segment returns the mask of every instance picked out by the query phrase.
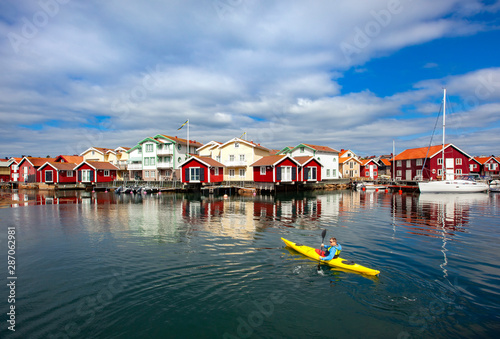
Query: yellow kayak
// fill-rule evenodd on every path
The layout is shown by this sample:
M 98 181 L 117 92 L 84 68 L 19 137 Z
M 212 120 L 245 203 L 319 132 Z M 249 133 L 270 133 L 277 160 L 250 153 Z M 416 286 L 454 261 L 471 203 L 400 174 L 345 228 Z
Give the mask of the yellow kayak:
M 368 268 L 360 265 L 348 260 L 339 257 L 326 261 L 321 261 L 321 263 L 327 264 L 332 267 L 342 268 L 343 269 L 353 271 L 364 274 L 372 276 L 379 275 L 380 271 Z M 319 261 L 319 255 L 315 248 L 295 243 L 291 241 L 281 238 L 285 243 L 289 247 L 302 254 L 308 257 Z

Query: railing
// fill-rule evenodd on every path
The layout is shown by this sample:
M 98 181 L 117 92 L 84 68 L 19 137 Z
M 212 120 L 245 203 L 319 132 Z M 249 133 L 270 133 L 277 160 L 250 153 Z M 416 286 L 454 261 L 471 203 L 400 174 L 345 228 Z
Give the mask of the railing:
M 179 180 L 173 181 L 166 180 L 160 181 L 156 181 L 134 180 L 125 180 L 121 181 L 116 179 L 115 181 L 106 183 L 96 183 L 95 185 L 98 189 L 99 187 L 104 188 L 104 187 L 109 188 L 113 187 L 116 188 L 121 186 L 126 187 L 141 187 L 162 188 L 182 188 L 183 186 L 182 182 L 178 181 Z
M 158 149 L 157 151 L 157 155 L 161 156 L 168 155 L 173 155 L 173 150 L 167 149 Z
M 247 167 L 247 162 L 245 161 L 227 161 L 223 164 L 227 167 Z
M 129 165 L 128 163 L 128 170 L 142 170 L 143 166 L 141 162 L 141 164 L 130 163 Z
M 159 169 L 166 169 L 173 168 L 173 163 L 171 162 L 167 162 L 169 163 L 157 163 L 156 167 Z

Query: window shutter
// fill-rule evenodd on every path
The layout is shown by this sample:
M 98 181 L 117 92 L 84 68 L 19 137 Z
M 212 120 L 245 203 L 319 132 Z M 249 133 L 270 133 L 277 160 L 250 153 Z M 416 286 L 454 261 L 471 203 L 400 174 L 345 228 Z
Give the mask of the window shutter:
M 296 181 L 297 178 L 296 173 L 297 175 L 296 171 L 297 169 L 296 167 L 292 167 L 292 181 Z
M 52 174 L 52 171 L 47 171 L 46 181 L 51 182 L 53 181 L 52 176 L 53 172 Z
M 313 172 L 313 179 L 317 180 L 317 168 L 315 167 L 312 168 Z
M 276 177 L 277 181 L 281 181 L 281 167 L 277 167 L 276 170 Z
M 187 166 L 184 170 L 184 178 L 185 176 L 184 180 L 187 182 L 189 182 L 189 169 Z
M 200 169 L 200 181 L 204 181 L 205 179 L 205 172 L 204 168 L 200 168 L 199 171 Z
M 305 167 L 304 170 L 304 178 L 302 179 L 307 180 L 308 180 L 309 168 L 310 167 Z
M 90 173 L 90 182 L 93 182 L 94 180 L 94 171 L 91 170 Z
M 82 180 L 82 172 L 79 170 L 77 171 L 78 175 L 78 182 L 81 182 Z

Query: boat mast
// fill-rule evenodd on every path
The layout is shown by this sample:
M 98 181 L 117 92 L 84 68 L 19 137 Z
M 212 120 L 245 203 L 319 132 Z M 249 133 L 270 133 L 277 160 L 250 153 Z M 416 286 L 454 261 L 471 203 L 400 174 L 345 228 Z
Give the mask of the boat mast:
M 442 180 L 446 180 L 445 163 L 445 152 L 444 154 L 445 146 L 445 129 L 446 101 L 446 88 L 444 88 L 443 101 L 443 133 L 442 152 Z

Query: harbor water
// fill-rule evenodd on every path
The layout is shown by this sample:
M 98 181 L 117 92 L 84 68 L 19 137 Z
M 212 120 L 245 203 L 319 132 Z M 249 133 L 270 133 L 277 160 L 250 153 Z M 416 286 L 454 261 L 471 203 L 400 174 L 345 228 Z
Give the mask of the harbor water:
M 386 338 L 497 338 L 500 332 L 500 194 L 403 194 L 343 191 L 261 196 L 207 197 L 175 194 L 117 195 L 111 193 L 69 192 L 44 194 L 18 191 L 14 197 L 15 203 L 0 209 L 0 269 L 2 280 L 0 307 L 2 315 L 1 338 Z M 285 247 L 281 237 L 313 247 L 320 247 L 322 229 L 327 229 L 325 244 L 333 235 L 343 247 L 341 257 L 380 271 L 379 277 L 370 277 L 321 265 Z

